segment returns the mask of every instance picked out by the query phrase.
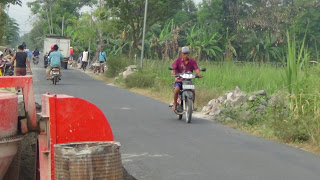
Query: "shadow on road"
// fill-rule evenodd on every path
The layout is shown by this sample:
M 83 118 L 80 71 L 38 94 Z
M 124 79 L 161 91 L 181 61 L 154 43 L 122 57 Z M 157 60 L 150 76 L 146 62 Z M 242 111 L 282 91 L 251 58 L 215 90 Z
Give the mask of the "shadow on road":
M 123 168 L 123 180 L 138 180 L 136 178 L 130 175 L 124 167 Z

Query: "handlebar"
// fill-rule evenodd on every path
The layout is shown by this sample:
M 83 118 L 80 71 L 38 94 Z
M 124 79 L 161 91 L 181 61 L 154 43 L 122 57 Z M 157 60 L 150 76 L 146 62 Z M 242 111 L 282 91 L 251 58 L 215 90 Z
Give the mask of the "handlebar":
M 180 77 L 180 75 L 184 74 L 182 73 L 174 75 L 171 75 L 171 77 Z M 196 73 L 195 78 L 202 78 L 200 77 L 199 77 Z

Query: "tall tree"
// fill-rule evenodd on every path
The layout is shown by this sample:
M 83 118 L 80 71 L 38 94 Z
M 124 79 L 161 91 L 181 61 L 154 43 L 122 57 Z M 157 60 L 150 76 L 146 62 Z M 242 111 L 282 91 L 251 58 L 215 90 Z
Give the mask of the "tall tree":
M 40 21 L 44 21 L 47 22 L 47 27 L 49 35 L 50 34 L 61 35 L 62 29 L 62 24 L 63 18 L 65 19 L 65 23 L 63 24 L 67 27 L 68 26 L 72 26 L 76 22 L 80 15 L 80 10 L 83 6 L 87 5 L 91 5 L 95 1 L 93 0 L 75 0 L 71 1 L 61 0 L 37 0 L 32 2 L 28 3 L 29 8 L 30 7 L 33 14 L 38 15 Z
M 121 1 L 117 0 L 106 0 L 106 8 L 112 9 L 112 15 L 121 20 L 118 28 L 128 30 L 130 39 L 133 41 L 133 51 L 136 52 L 139 46 L 142 36 L 143 20 L 144 14 L 145 0 L 134 0 L 136 1 L 129 0 L 125 0 Z M 148 17 L 146 26 L 147 32 L 151 26 L 157 22 L 166 20 L 174 15 L 181 6 L 181 3 L 185 0 L 149 0 L 148 11 Z M 129 25 L 130 29 L 127 29 Z

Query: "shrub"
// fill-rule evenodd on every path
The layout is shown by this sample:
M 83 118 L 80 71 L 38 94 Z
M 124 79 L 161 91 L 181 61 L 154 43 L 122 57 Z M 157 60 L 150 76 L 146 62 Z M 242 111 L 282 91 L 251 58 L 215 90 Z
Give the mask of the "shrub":
M 135 71 L 134 73 L 130 75 L 125 79 L 125 83 L 126 87 L 131 88 L 137 87 L 140 88 L 148 88 L 154 86 L 155 84 L 156 75 L 148 72 L 142 71 Z
M 108 57 L 107 66 L 108 64 L 108 70 L 106 71 L 106 75 L 109 77 L 114 77 L 118 76 L 118 74 L 124 71 L 126 67 L 132 64 L 134 62 L 126 56 L 122 55 L 124 56 L 114 56 Z

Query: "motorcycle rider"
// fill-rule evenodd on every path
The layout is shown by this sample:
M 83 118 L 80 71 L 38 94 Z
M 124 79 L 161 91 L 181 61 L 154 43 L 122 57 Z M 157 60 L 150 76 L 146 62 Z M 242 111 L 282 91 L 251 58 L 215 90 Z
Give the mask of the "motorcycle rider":
M 4 73 L 5 69 L 3 68 L 5 68 L 5 64 L 6 62 L 3 57 L 3 54 L 0 50 L 0 75 L 1 77 Z
M 33 53 L 34 58 L 35 57 L 38 57 L 40 54 L 39 50 L 36 48 Z
M 190 50 L 188 46 L 184 46 L 183 48 L 182 46 L 181 52 L 182 56 L 174 61 L 172 65 L 172 67 L 175 69 L 171 71 L 171 75 L 181 74 L 182 73 L 187 72 L 191 72 L 195 71 L 197 75 L 199 78 L 203 77 L 200 73 L 200 71 L 198 67 L 197 62 L 193 59 L 189 57 Z M 182 87 L 182 82 L 181 78 L 177 78 L 175 79 L 174 88 L 174 100 L 172 110 L 175 111 L 177 107 L 177 102 L 179 93 Z M 195 98 L 195 90 L 194 92 L 194 100 Z
M 50 54 L 53 50 L 54 45 L 51 45 L 50 48 L 49 52 L 45 54 L 47 55 L 44 56 L 44 64 L 46 68 L 48 65 L 48 58 L 50 55 Z
M 4 58 L 5 59 L 9 61 L 11 64 L 13 56 L 12 52 L 13 51 L 7 48 L 5 51 Z
M 54 45 L 51 45 L 50 47 L 50 51 L 48 52 L 48 56 L 50 56 L 50 53 L 54 51 Z
M 59 48 L 57 44 L 56 43 L 53 47 L 53 51 L 50 54 L 48 58 L 48 66 L 46 70 L 47 80 L 48 80 L 52 79 L 50 77 L 50 72 L 53 67 L 59 67 L 60 69 L 61 65 L 61 61 L 63 60 L 63 57 L 61 53 L 59 52 L 58 51 Z M 59 80 L 61 80 L 60 78 L 62 75 L 60 70 L 59 74 L 60 72 L 59 76 Z
M 37 62 L 35 61 L 38 60 L 40 53 L 38 49 L 36 48 L 33 52 L 33 62 Z

